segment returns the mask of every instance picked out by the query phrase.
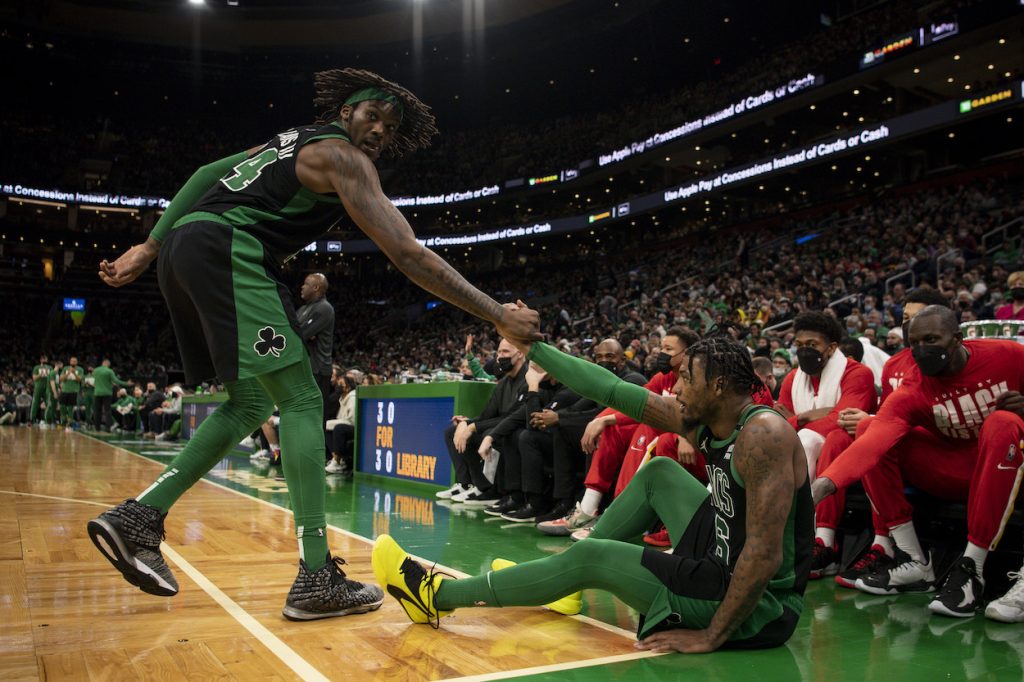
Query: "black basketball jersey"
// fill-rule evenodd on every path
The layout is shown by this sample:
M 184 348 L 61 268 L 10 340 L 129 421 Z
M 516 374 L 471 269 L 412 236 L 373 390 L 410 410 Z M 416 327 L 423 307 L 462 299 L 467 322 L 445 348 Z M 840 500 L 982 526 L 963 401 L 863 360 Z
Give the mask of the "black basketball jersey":
M 751 404 L 743 412 L 733 433 L 723 441 L 716 440 L 707 426 L 700 426 L 697 435 L 697 443 L 705 458 L 713 506 L 715 510 L 715 546 L 709 551 L 729 567 L 731 573 L 745 544 L 747 511 L 745 486 L 733 463 L 733 452 L 736 441 L 745 424 L 756 414 L 775 411 L 763 405 Z M 783 561 L 768 585 L 771 589 L 791 588 L 802 594 L 806 583 L 814 534 L 813 525 L 814 509 L 808 480 L 795 493 L 783 538 Z
M 280 263 L 332 229 L 346 214 L 337 194 L 317 194 L 299 183 L 295 169 L 296 156 L 303 145 L 326 138 L 350 139 L 343 128 L 335 122 L 330 124 L 296 127 L 276 135 L 251 157 L 237 165 L 223 177 L 174 226 L 201 220 L 224 223 L 251 234 L 263 244 L 266 252 Z

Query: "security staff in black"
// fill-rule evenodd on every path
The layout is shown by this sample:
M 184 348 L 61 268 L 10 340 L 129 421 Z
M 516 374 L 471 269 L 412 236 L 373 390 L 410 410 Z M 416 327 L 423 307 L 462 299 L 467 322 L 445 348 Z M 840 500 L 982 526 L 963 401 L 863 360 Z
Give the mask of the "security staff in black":
M 173 596 L 179 585 L 159 552 L 165 516 L 176 500 L 278 407 L 282 458 L 299 544 L 299 574 L 287 598 L 283 616 L 297 621 L 366 612 L 378 608 L 384 596 L 376 587 L 347 580 L 328 549 L 324 514 L 323 405 L 297 325 L 292 299 L 278 275 L 281 263 L 332 228 L 346 213 L 408 277 L 436 295 L 520 337 L 537 338 L 538 315 L 504 307 L 470 285 L 442 259 L 419 244 L 407 222 L 381 191 L 374 163 L 384 151 L 400 154 L 426 146 L 436 130 L 431 110 L 405 89 L 365 70 L 343 69 L 317 73 L 315 103 L 323 113 L 319 124 L 288 129 L 257 148 L 199 169 L 177 194 L 144 244 L 137 245 L 113 262 L 102 261 L 99 276 L 112 287 L 133 282 L 159 254 L 158 276 L 180 347 L 188 381 L 195 384 L 215 376 L 226 385 L 229 399 L 201 424 L 185 448 L 147 490 L 88 523 L 93 542 L 130 583 L 151 594 Z

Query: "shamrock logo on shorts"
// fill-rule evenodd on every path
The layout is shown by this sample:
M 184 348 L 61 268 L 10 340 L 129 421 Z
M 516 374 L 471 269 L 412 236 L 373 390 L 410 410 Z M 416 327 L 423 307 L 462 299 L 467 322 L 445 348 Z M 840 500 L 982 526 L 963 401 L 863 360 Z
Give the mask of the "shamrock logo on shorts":
M 286 340 L 283 335 L 279 335 L 273 327 L 268 326 L 261 329 L 258 334 L 259 340 L 254 345 L 254 350 L 261 356 L 265 356 L 269 353 L 275 357 L 280 357 L 280 353 L 286 346 Z

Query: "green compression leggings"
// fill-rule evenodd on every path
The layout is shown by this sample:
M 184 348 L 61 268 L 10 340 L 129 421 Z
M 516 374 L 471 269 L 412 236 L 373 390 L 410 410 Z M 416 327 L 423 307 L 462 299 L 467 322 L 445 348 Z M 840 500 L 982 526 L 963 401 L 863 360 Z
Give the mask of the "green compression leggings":
M 642 467 L 621 495 L 617 497 L 602 516 L 588 539 L 576 543 L 563 553 L 463 580 L 447 580 L 442 582 L 435 597 L 435 606 L 441 610 L 475 606 L 535 606 L 548 603 L 582 589 L 595 588 L 609 591 L 633 608 L 644 613 L 665 585 L 640 563 L 644 548 L 625 541 L 636 538 L 660 517 L 665 524 L 674 546 L 679 542 L 697 510 L 708 495 L 708 490 L 675 462 L 664 458 L 654 458 Z
M 327 553 L 324 506 L 325 498 L 323 399 L 312 375 L 308 359 L 304 356 L 303 361 L 259 377 L 230 382 L 226 386 L 229 399 L 204 420 L 187 444 L 152 485 L 137 499 L 167 512 L 184 493 L 229 453 L 237 443 L 267 420 L 276 404 L 280 412 L 280 436 L 283 468 L 300 543 L 300 554 L 312 572 L 324 564 Z

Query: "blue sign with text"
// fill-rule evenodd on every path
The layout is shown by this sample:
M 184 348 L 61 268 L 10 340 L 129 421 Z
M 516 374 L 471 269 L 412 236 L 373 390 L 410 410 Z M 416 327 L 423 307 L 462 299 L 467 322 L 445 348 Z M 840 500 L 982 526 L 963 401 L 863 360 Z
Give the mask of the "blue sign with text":
M 360 436 L 358 472 L 385 476 L 449 487 L 451 483 L 451 462 L 444 440 L 444 431 L 450 425 L 454 410 L 454 398 L 359 398 L 359 416 Z

